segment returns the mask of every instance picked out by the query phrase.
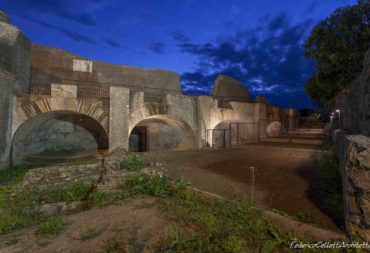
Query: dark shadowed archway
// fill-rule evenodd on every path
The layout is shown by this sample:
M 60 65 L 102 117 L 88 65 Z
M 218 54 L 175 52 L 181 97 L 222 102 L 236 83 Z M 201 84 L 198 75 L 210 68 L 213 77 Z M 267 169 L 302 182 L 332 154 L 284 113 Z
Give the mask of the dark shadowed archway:
M 196 149 L 196 139 L 194 133 L 188 124 L 184 121 L 176 117 L 168 115 L 156 115 L 147 118 L 137 123 L 130 133 L 129 142 L 129 147 L 130 151 L 137 152 L 155 151 L 172 150 L 187 150 Z
M 53 111 L 36 115 L 23 123 L 16 131 L 13 137 L 11 156 L 11 160 L 13 164 L 21 163 L 26 158 L 33 155 L 38 154 L 66 156 L 75 152 L 92 150 L 99 151 L 107 150 L 109 147 L 109 141 L 107 132 L 99 122 L 93 118 L 84 114 L 71 111 Z

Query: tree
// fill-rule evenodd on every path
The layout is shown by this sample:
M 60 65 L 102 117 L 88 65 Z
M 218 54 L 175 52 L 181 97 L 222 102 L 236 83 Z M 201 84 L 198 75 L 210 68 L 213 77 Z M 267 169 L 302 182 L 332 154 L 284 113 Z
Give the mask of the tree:
M 306 91 L 311 97 L 315 101 L 320 104 L 325 104 L 348 85 L 361 72 L 365 53 L 369 50 L 370 36 L 370 0 L 359 0 L 356 5 L 340 8 L 334 11 L 329 17 L 322 21 L 314 27 L 304 45 L 306 57 L 315 59 L 316 65 L 316 70 L 315 75 L 306 83 Z

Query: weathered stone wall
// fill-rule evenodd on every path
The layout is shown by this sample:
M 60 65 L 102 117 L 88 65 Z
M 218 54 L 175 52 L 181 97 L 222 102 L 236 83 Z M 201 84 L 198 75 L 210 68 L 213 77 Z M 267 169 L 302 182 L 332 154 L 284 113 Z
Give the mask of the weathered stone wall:
M 2 21 L 7 21 L 3 18 L 0 22 L 0 68 L 13 74 L 17 79 L 15 83 L 13 88 L 15 92 L 20 93 L 24 93 L 28 92 L 29 88 L 30 69 L 31 57 L 31 43 L 28 38 L 25 37 L 18 28 L 14 26 L 9 23 Z
M 123 148 L 127 149 L 129 144 L 129 133 L 128 135 L 129 127 L 129 120 L 128 122 L 129 114 L 129 102 L 130 96 L 129 89 L 122 87 L 110 87 L 110 110 L 109 115 L 110 113 L 109 122 L 109 151 L 114 150 L 118 148 Z
M 216 97 L 221 97 L 227 100 L 231 99 L 235 101 L 239 101 L 250 102 L 251 100 L 250 95 L 246 87 L 240 82 L 239 81 L 228 76 L 223 75 L 219 75 L 216 79 L 211 93 L 211 96 Z
M 4 12 L 0 12 L 0 168 L 8 166 L 10 162 L 10 152 L 12 140 L 13 102 L 13 92 L 24 92 L 28 91 L 29 85 L 30 61 L 31 59 L 31 42 L 21 33 L 19 29 L 12 25 L 9 19 Z
M 12 117 L 13 101 L 13 97 L 12 92 L 15 81 L 15 77 L 11 78 L 10 73 L 9 76 L 5 76 L 0 72 L 0 130 L 0 169 L 9 165 L 9 158 L 10 150 L 12 139 Z
M 349 236 L 355 233 L 360 233 L 366 240 L 370 241 L 370 138 L 360 135 L 345 135 L 348 133 L 338 130 L 334 132 L 334 139 L 335 149 L 338 155 L 343 187 L 343 195 L 345 215 L 345 219 L 346 231 Z
M 133 67 L 122 65 L 116 65 L 102 62 L 92 61 L 92 72 L 85 72 L 73 71 L 73 60 L 80 59 L 89 60 L 70 53 L 64 50 L 56 48 L 37 45 L 32 45 L 32 83 L 39 84 L 61 83 L 64 79 L 85 81 L 98 83 L 97 85 L 107 86 L 111 83 L 124 86 L 143 87 L 172 90 L 181 93 L 180 77 L 177 73 L 158 69 L 149 69 Z

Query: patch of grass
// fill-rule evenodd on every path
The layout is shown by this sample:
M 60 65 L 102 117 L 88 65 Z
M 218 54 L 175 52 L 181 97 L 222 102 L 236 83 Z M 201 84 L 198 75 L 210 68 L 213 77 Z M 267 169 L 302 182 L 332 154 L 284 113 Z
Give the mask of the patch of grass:
M 11 167 L 1 170 L 0 171 L 0 185 L 3 186 L 8 184 L 12 184 L 20 182 L 23 178 L 27 171 L 31 170 L 30 169 L 34 168 L 34 166 L 31 166 L 22 164 L 17 166 Z
M 169 184 L 167 176 L 162 172 L 158 172 L 154 171 L 149 174 L 141 174 L 125 178 L 124 179 L 119 186 L 123 194 L 127 197 L 135 197 L 139 195 L 150 195 L 160 197 L 167 197 L 172 193 L 170 184 Z
M 86 195 L 90 189 L 91 186 L 88 184 L 80 182 L 77 182 L 67 189 L 56 189 L 48 191 L 42 194 L 38 200 L 38 202 L 40 202 L 53 203 L 62 201 L 68 203 L 81 200 Z
M 122 160 L 120 164 L 120 168 L 123 169 L 130 171 L 138 171 L 142 169 L 146 166 L 146 163 L 142 156 L 138 154 L 132 153 L 128 153 L 126 157 Z
M 52 222 L 57 222 L 57 220 L 44 221 L 47 217 L 37 211 L 36 206 L 45 202 L 50 203 L 64 201 L 68 203 L 79 200 L 86 194 L 89 187 L 81 183 L 77 183 L 69 189 L 61 190 L 53 190 L 41 194 L 36 192 L 31 189 L 23 189 L 23 191 L 12 193 L 13 185 L 7 185 L 0 188 L 3 189 L 2 194 L 0 194 L 0 206 L 2 210 L 0 213 L 0 234 L 4 234 L 23 227 L 34 224 L 37 224 L 41 222 L 46 226 L 53 225 Z
M 38 233 L 44 235 L 57 235 L 62 232 L 66 225 L 66 223 L 63 218 L 62 216 L 58 215 L 54 216 L 51 216 L 46 219 L 43 223 L 41 223 Z
M 82 235 L 81 235 L 79 239 L 82 240 L 90 240 L 95 238 L 100 235 L 103 231 L 105 229 L 93 227 L 89 227 L 86 231 L 84 231 Z

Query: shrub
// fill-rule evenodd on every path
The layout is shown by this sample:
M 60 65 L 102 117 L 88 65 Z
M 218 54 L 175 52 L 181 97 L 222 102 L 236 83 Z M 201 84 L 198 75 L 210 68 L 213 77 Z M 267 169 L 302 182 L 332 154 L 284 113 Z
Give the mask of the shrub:
M 162 173 L 164 172 L 155 172 L 155 171 L 150 174 L 142 174 L 129 177 L 125 179 L 120 185 L 120 189 L 124 191 L 122 192 L 129 197 L 133 197 L 139 195 L 150 195 L 154 196 L 163 197 L 169 196 L 170 192 L 171 192 L 171 188 L 167 179 L 167 176 Z
M 123 169 L 131 171 L 137 171 L 143 169 L 146 165 L 145 161 L 144 160 L 141 155 L 132 153 L 128 153 L 126 158 L 123 159 L 120 164 L 120 168 Z
M 47 217 L 47 218 L 41 225 L 39 230 L 37 231 L 41 234 L 46 235 L 57 235 L 65 228 L 66 224 L 66 223 L 63 218 L 64 217 L 57 215 L 59 216 L 53 216 Z

